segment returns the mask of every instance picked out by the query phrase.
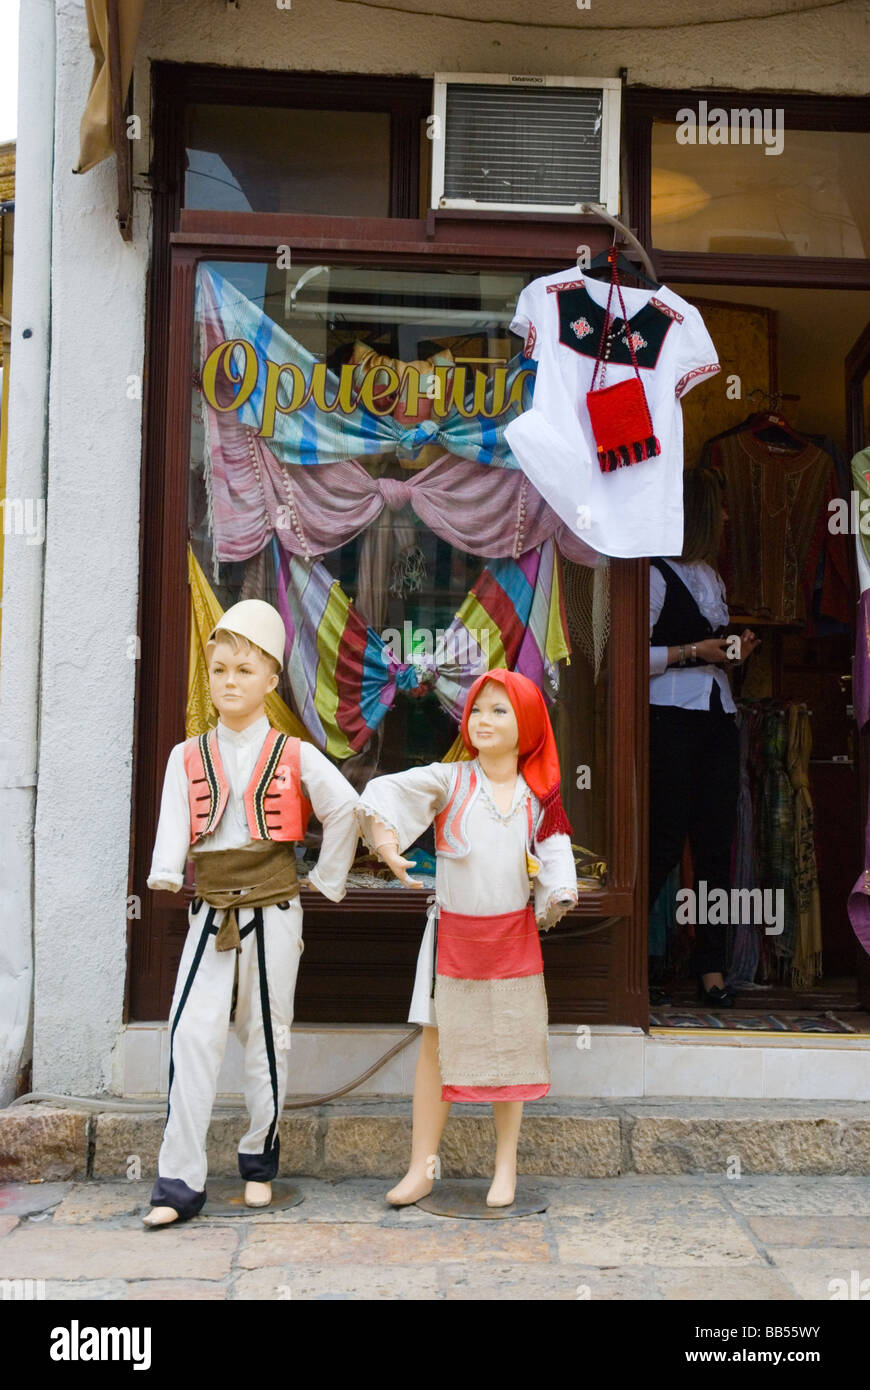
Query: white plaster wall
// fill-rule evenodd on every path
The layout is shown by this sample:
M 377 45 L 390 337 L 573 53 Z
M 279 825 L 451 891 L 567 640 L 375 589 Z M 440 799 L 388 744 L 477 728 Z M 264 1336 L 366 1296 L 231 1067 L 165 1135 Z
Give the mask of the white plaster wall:
M 151 0 L 146 11 L 139 54 L 140 72 L 148 57 L 225 65 L 341 72 L 427 74 L 444 71 L 613 76 L 626 66 L 630 82 L 652 86 L 731 87 L 860 94 L 868 91 L 868 35 L 870 8 L 863 0 L 721 0 L 714 6 L 707 0 L 591 0 L 585 10 L 574 0 L 295 0 L 284 10 L 274 0 L 239 0 L 237 9 L 220 0 Z
M 288 9 L 271 0 L 153 0 L 146 9 L 135 69 L 134 108 L 143 118 L 143 139 L 134 146 L 135 217 L 133 243 L 124 243 L 117 232 L 114 160 L 74 177 L 79 121 L 91 74 L 83 0 L 56 0 L 58 66 L 48 476 L 48 502 L 35 897 L 36 963 L 34 1087 L 89 1094 L 117 1085 L 126 947 L 125 900 L 129 846 L 134 667 L 125 646 L 136 626 L 142 405 L 127 398 L 127 376 L 141 372 L 149 242 L 148 195 L 142 188 L 149 164 L 150 63 L 154 59 L 276 69 L 430 74 L 435 70 L 613 75 L 626 66 L 632 84 L 859 93 L 867 90 L 869 12 L 864 0 L 723 0 L 712 15 L 707 0 L 597 0 L 582 10 L 574 0 L 538 0 L 534 5 L 508 0 L 434 0 L 435 9 L 419 0 L 292 0 Z
M 113 1050 L 121 1030 L 126 947 L 125 907 L 129 849 L 135 664 L 127 654 L 127 640 L 137 629 L 141 401 L 127 398 L 128 376 L 142 374 L 148 244 L 148 200 L 137 199 L 132 244 L 121 240 L 116 223 L 116 173 L 113 159 L 83 177 L 71 174 L 77 160 L 79 123 L 92 67 L 82 0 L 56 2 L 57 63 L 51 295 L 52 317 L 39 775 L 35 837 L 35 925 L 34 1090 L 92 1094 L 109 1088 Z
M 4 547 L 3 661 L 0 673 L 0 971 L 0 1107 L 16 1095 L 18 1075 L 29 1056 L 33 976 L 33 831 L 36 799 L 39 659 L 44 547 L 36 535 L 6 534 Z M 27 246 L 27 257 L 15 256 L 8 372 L 10 409 L 5 498 L 34 506 L 31 517 L 38 520 L 45 497 L 45 425 L 50 337 L 49 271 L 51 248 L 51 204 L 54 68 L 54 0 L 32 0 L 21 18 L 19 44 L 20 62 L 34 77 L 19 90 L 16 186 L 15 247 Z

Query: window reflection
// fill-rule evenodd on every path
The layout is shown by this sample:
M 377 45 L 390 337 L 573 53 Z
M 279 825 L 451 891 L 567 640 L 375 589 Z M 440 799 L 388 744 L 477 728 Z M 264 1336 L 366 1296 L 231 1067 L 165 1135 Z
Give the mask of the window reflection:
M 757 143 L 712 143 L 713 126 L 699 127 L 697 143 L 678 143 L 678 131 L 687 129 L 685 123 L 655 122 L 652 134 L 652 234 L 656 248 L 696 252 L 862 258 L 870 257 L 870 206 L 865 175 L 870 159 L 870 133 L 798 130 L 783 126 L 780 153 L 767 154 L 762 129 Z M 771 117 L 768 134 L 776 135 L 776 121 Z
M 509 272 L 383 270 L 346 266 L 213 263 L 201 265 L 197 281 L 190 484 L 190 536 L 204 602 L 227 607 L 241 598 L 260 597 L 279 606 L 292 639 L 277 694 L 286 710 L 360 788 L 373 775 L 445 758 L 455 747 L 464 692 L 480 668 L 517 665 L 557 698 L 552 714 L 563 771 L 563 799 L 589 863 L 606 861 L 608 645 L 608 576 L 561 559 L 550 528 L 533 547 L 521 544 L 531 507 L 504 441 L 504 411 L 529 407 L 534 373 L 507 327 L 527 277 Z
M 186 146 L 185 206 L 189 208 L 238 211 L 305 213 L 324 215 L 388 217 L 390 209 L 390 113 L 208 105 L 202 104 L 189 107 Z

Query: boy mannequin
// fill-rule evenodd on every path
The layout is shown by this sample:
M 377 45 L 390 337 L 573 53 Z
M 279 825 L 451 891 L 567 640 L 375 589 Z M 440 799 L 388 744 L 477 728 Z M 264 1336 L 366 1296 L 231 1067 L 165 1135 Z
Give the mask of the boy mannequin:
M 268 1206 L 279 1157 L 278 1125 L 286 1087 L 289 1034 L 302 937 L 302 919 L 293 842 L 302 839 L 312 806 L 323 827 L 321 855 L 307 882 L 336 903 L 344 897 L 346 877 L 356 851 L 355 792 L 338 770 L 312 745 L 277 733 L 266 719 L 265 696 L 277 686 L 285 647 L 284 622 L 277 610 L 261 600 L 245 600 L 228 610 L 206 645 L 211 696 L 221 718 L 215 731 L 175 746 L 169 756 L 148 887 L 179 891 L 189 853 L 196 863 L 196 887 L 172 1005 L 167 1119 L 146 1226 L 165 1225 L 194 1216 L 206 1202 L 206 1137 L 227 1037 L 237 962 L 236 1032 L 245 1049 L 245 1097 L 251 1125 L 239 1145 L 239 1166 L 248 1206 Z

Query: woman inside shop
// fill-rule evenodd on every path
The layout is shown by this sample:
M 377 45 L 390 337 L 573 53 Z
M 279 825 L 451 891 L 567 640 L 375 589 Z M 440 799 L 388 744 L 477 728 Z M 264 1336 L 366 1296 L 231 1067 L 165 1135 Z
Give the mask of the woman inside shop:
M 680 861 L 687 835 L 693 859 L 695 891 L 705 882 L 707 897 L 718 887 L 730 891 L 731 846 L 735 834 L 738 787 L 738 733 L 727 667 L 745 661 L 760 641 L 749 628 L 738 639 L 725 636 L 729 617 L 723 582 L 715 569 L 723 524 L 727 519 L 719 472 L 700 466 L 684 473 L 684 544 L 680 559 L 650 559 L 650 811 L 649 905 L 651 910 L 667 878 Z M 733 1008 L 734 998 L 725 987 L 725 926 L 698 920 L 696 914 L 693 967 L 701 1000 L 716 1008 Z M 660 991 L 651 991 L 651 1003 L 668 1002 Z

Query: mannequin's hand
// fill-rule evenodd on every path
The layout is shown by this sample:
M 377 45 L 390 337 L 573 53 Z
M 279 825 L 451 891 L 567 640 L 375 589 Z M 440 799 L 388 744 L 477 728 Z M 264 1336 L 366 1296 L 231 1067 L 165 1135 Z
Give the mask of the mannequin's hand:
M 408 887 L 421 888 L 426 886 L 419 881 L 409 878 L 407 870 L 414 867 L 414 862 L 401 856 L 398 851 L 397 847 L 385 846 L 380 849 L 380 858 L 392 871 L 395 876 Z

